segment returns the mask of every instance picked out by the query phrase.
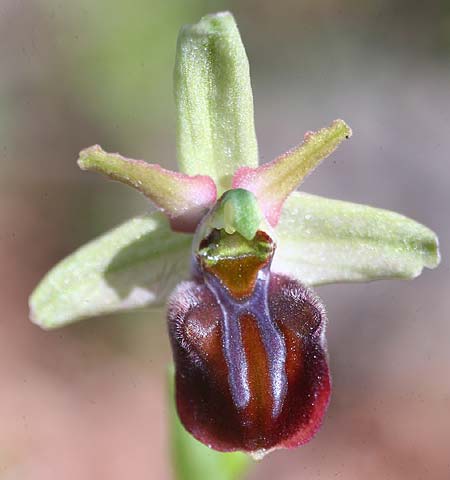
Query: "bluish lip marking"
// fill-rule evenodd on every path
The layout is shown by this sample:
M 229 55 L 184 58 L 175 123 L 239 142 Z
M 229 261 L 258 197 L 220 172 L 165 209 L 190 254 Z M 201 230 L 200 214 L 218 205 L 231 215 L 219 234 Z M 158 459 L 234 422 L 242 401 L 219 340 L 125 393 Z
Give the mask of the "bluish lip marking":
M 270 264 L 260 270 L 254 290 L 250 296 L 243 300 L 238 300 L 232 296 L 217 278 L 209 272 L 203 272 L 206 285 L 214 295 L 221 309 L 222 315 L 223 349 L 225 360 L 227 364 L 230 390 L 234 402 L 238 409 L 242 409 L 249 405 L 251 397 L 248 378 L 248 367 L 241 332 L 239 319 L 242 314 L 251 314 L 256 318 L 258 327 L 267 357 L 272 394 L 272 415 L 275 419 L 281 412 L 287 391 L 287 381 L 285 368 L 286 358 L 286 346 L 282 334 L 270 315 L 268 303 L 268 291 L 270 275 Z

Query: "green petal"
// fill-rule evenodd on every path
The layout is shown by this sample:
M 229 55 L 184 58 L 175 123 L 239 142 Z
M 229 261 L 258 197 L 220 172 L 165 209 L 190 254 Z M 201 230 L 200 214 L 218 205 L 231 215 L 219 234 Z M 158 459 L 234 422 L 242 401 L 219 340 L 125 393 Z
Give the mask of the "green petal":
M 278 244 L 273 265 L 273 271 L 287 274 L 309 285 L 316 285 L 339 282 L 351 282 L 393 278 L 413 278 L 419 275 L 424 267 L 435 268 L 440 261 L 437 235 L 428 228 L 408 218 L 396 213 L 363 205 L 329 199 L 303 193 L 294 193 L 287 199 L 278 225 L 276 229 Z
M 221 453 L 209 448 L 198 441 L 184 429 L 178 417 L 175 407 L 174 396 L 173 379 L 174 371 L 173 367 L 169 369 L 170 401 L 170 430 L 171 450 L 174 472 L 176 480 L 199 480 L 203 479 L 226 480 L 235 480 L 242 479 L 245 472 L 251 464 L 250 457 L 241 452 L 229 453 Z
M 157 205 L 170 219 L 172 230 L 193 233 L 197 225 L 206 212 L 216 202 L 216 187 L 214 181 L 209 176 L 191 176 L 167 170 L 156 164 L 150 164 L 141 160 L 130 159 L 114 153 L 106 153 L 100 146 L 95 145 L 80 152 L 78 163 L 80 169 L 105 174 L 112 179 L 119 181 L 136 189 L 145 195 Z
M 178 40 L 176 62 L 174 75 L 177 112 L 177 141 L 179 166 L 181 171 L 190 175 L 202 174 L 212 177 L 217 185 L 219 195 L 231 187 L 232 176 L 236 169 L 243 166 L 256 167 L 258 162 L 257 147 L 253 114 L 253 101 L 250 80 L 248 60 L 233 16 L 227 12 L 204 16 L 199 23 L 182 27 Z
M 238 170 L 233 177 L 233 188 L 241 188 L 249 190 L 255 194 L 264 213 L 269 223 L 273 226 L 277 226 L 283 205 L 286 199 L 300 184 L 304 179 L 319 163 L 333 152 L 343 140 L 352 136 L 352 131 L 343 120 L 337 119 L 331 125 L 316 132 L 306 132 L 303 143 L 268 163 L 255 168 L 244 167 Z
M 88 317 L 149 306 L 160 306 L 179 280 L 189 277 L 190 248 L 192 235 L 172 232 L 168 222 L 162 214 L 155 213 L 150 215 L 133 219 L 85 245 L 55 266 L 42 280 L 30 297 L 30 316 L 33 322 L 45 329 L 56 328 Z

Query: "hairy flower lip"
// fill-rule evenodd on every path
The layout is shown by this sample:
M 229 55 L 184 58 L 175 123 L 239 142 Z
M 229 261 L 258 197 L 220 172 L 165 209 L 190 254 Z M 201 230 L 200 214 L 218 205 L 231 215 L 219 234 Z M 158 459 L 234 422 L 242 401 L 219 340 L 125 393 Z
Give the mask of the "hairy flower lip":
M 240 320 L 245 356 L 248 360 L 249 390 L 251 398 L 250 408 L 237 407 L 230 392 L 229 371 L 222 352 L 223 346 L 220 331 L 220 309 L 214 294 L 205 284 L 195 281 L 185 282 L 174 291 L 169 301 L 169 330 L 176 367 L 176 395 L 179 414 L 184 425 L 197 439 L 220 451 L 244 450 L 258 456 L 277 448 L 293 447 L 308 442 L 318 429 L 329 402 L 330 387 L 325 338 L 326 315 L 322 305 L 313 292 L 295 281 L 272 274 L 270 282 L 270 313 L 280 322 L 284 340 L 288 342 L 286 368 L 288 383 L 280 413 L 274 417 L 272 413 L 270 388 L 265 387 L 271 377 L 262 361 L 264 350 L 254 328 L 251 320 Z M 264 383 L 258 387 L 254 382 L 259 378 Z M 248 351 L 249 342 L 254 348 Z M 261 358 L 255 365 L 255 358 Z M 255 417 L 257 411 L 263 412 Z
M 208 218 L 204 218 L 197 232 L 193 252 L 193 280 L 183 284 L 174 291 L 169 299 L 168 325 L 176 368 L 176 391 L 177 407 L 182 423 L 197 439 L 219 451 L 244 450 L 259 459 L 274 449 L 298 446 L 309 441 L 318 429 L 328 405 L 331 385 L 328 371 L 325 333 L 326 315 L 323 306 L 313 292 L 294 280 L 270 273 L 270 266 L 276 246 L 269 235 L 259 230 L 251 242 L 237 233 L 227 233 L 224 228 L 208 230 Z M 251 275 L 246 274 L 245 263 L 249 257 L 258 259 L 259 254 L 259 259 L 250 269 Z M 261 241 L 272 246 L 257 253 Z M 219 417 L 227 417 L 227 423 L 221 427 Z M 210 213 L 213 218 L 219 207 L 214 207 Z M 246 289 L 235 287 L 242 280 Z M 216 403 L 221 407 L 214 410 Z

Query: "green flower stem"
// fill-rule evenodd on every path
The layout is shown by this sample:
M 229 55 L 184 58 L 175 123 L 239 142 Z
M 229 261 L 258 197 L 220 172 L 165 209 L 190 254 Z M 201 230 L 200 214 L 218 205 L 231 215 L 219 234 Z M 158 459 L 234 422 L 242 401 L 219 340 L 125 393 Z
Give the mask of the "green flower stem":
M 243 478 L 246 472 L 252 463 L 250 457 L 242 453 L 221 453 L 211 449 L 199 442 L 186 431 L 179 420 L 175 407 L 174 400 L 175 396 L 174 391 L 174 370 L 173 366 L 169 370 L 168 375 L 170 414 L 170 438 L 172 462 L 175 480 L 201 480 L 205 479 L 218 480 L 238 480 Z

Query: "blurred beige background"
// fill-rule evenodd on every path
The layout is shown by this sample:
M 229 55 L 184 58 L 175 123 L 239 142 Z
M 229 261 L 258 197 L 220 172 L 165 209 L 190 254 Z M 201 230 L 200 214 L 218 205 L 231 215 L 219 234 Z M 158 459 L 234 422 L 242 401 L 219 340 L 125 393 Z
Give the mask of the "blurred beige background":
M 177 31 L 182 24 L 196 21 L 202 14 L 229 8 L 235 14 L 250 58 L 261 159 L 267 161 L 300 141 L 305 131 L 318 128 L 341 116 L 354 128 L 354 137 L 305 182 L 305 191 L 396 210 L 428 225 L 440 235 L 443 259 L 438 271 L 427 271 L 415 281 L 330 286 L 318 289 L 329 311 L 328 337 L 334 392 L 324 426 L 313 442 L 299 449 L 274 453 L 256 465 L 248 479 L 371 479 L 445 480 L 450 478 L 450 298 L 449 259 L 450 49 L 450 1 L 265 0 L 234 1 L 160 0 L 105 1 L 0 0 L 0 301 L 3 309 L 0 324 L 0 478 L 5 480 L 108 479 L 170 479 L 166 423 L 165 367 L 170 358 L 163 315 L 141 314 L 95 319 L 57 331 L 43 332 L 27 320 L 27 297 L 42 275 L 57 261 L 94 236 L 149 207 L 144 199 L 125 187 L 79 171 L 75 162 L 79 149 L 99 142 L 105 149 L 175 167 L 174 112 L 171 79 Z

